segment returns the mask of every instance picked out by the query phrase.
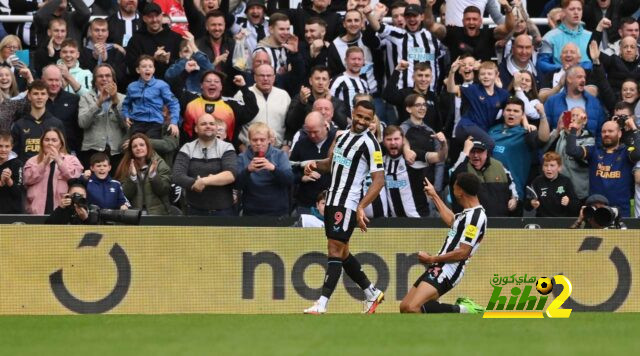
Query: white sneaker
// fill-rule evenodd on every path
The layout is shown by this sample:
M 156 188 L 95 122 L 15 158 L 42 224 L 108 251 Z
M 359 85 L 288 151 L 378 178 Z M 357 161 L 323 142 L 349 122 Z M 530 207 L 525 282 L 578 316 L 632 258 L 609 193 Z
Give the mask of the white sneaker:
M 305 309 L 303 313 L 306 314 L 318 315 L 326 313 L 327 310 L 326 307 L 322 306 L 317 300 L 313 305 L 312 307 Z
M 364 308 L 363 313 L 369 314 L 373 314 L 377 308 L 379 304 L 381 304 L 384 299 L 384 294 L 381 290 L 377 289 L 376 289 L 371 298 L 368 298 L 364 303 Z

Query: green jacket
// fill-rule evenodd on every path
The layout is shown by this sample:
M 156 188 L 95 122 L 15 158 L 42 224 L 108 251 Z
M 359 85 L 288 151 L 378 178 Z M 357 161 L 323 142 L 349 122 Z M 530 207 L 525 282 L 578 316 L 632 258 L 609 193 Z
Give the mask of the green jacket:
M 158 160 L 158 167 L 155 175 L 152 179 L 146 174 L 143 179 L 139 171 L 135 178 L 129 177 L 122 182 L 122 187 L 125 195 L 132 205 L 133 209 L 146 209 L 149 215 L 164 215 L 168 214 L 167 207 L 169 203 L 168 198 L 170 191 L 170 182 L 171 172 L 169 167 L 159 155 L 155 154 L 151 160 Z

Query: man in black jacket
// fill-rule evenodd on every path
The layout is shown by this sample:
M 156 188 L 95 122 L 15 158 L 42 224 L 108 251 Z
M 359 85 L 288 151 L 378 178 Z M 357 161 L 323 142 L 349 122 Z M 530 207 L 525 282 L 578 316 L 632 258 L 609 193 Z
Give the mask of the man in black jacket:
M 87 195 L 86 186 L 83 179 L 79 178 L 72 178 L 67 182 L 68 186 L 68 191 L 63 198 L 59 206 L 49 215 L 45 221 L 45 224 L 53 224 L 64 225 L 69 224 L 73 225 L 90 224 L 88 205 L 86 205 L 86 197 Z M 72 201 L 80 197 L 84 200 L 84 204 Z
M 23 185 L 22 178 L 23 164 L 12 151 L 13 141 L 11 134 L 6 131 L 0 131 L 0 200 L 3 204 L 0 204 L 0 214 L 19 214 L 23 213 Z
M 67 24 L 68 37 L 75 39 L 78 43 L 82 43 L 83 35 L 83 31 L 90 18 L 91 13 L 90 9 L 86 6 L 83 0 L 69 0 L 74 10 L 69 12 L 67 8 L 67 0 L 47 0 L 34 16 L 34 21 L 37 31 L 37 42 L 41 45 L 47 42 L 47 30 L 50 21 L 55 18 L 60 18 L 65 20 Z
M 127 45 L 125 58 L 128 68 L 128 73 L 131 77 L 136 75 L 136 66 L 137 60 L 141 55 L 146 54 L 154 57 L 155 61 L 155 78 L 163 78 L 166 71 L 171 64 L 179 58 L 179 45 L 182 39 L 181 36 L 174 32 L 167 26 L 163 26 L 162 21 L 162 11 L 158 4 L 152 3 L 147 3 L 142 11 L 144 26 L 139 31 L 135 33 Z
M 110 15 L 107 19 L 109 31 L 109 36 L 107 41 L 110 43 L 115 43 L 123 47 L 126 47 L 129 41 L 138 30 L 140 30 L 143 24 L 137 11 L 138 4 L 138 0 L 118 0 L 119 9 L 114 14 Z
M 83 130 L 79 127 L 78 120 L 79 96 L 65 91 L 62 87 L 63 80 L 60 69 L 54 65 L 48 65 L 43 70 L 42 80 L 46 83 L 48 96 L 46 110 L 58 119 L 63 122 L 67 148 L 72 152 L 80 152 L 81 145 L 83 137 Z

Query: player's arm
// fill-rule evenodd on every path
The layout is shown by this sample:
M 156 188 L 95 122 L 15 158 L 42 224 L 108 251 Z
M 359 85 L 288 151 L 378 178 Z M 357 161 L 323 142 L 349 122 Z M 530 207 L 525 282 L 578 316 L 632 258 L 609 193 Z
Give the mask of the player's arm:
M 437 193 L 434 186 L 430 182 L 426 177 L 424 183 L 424 191 L 428 197 L 432 200 L 445 224 L 449 227 L 451 227 L 453 223 L 455 218 L 454 214 L 445 204 Z
M 450 252 L 440 255 L 436 256 L 432 256 L 423 251 L 418 252 L 418 257 L 420 262 L 425 264 L 442 263 L 446 263 L 457 262 L 466 259 L 470 256 L 472 250 L 472 246 L 468 244 L 462 243 L 459 247 Z
M 331 164 L 333 156 L 333 152 L 338 136 L 337 138 L 337 134 L 329 149 L 328 156 L 327 158 L 321 160 L 317 160 L 309 162 L 305 167 L 305 172 L 304 170 L 305 175 L 309 175 L 312 171 L 316 171 L 320 173 L 329 173 L 331 170 Z
M 357 212 L 357 221 L 358 225 L 362 232 L 367 232 L 367 224 L 369 221 L 364 211 L 364 208 L 370 205 L 377 197 L 384 186 L 385 182 L 384 177 L 384 170 L 379 170 L 381 171 L 371 172 L 372 183 L 364 197 L 361 200 L 357 207 L 356 214 Z

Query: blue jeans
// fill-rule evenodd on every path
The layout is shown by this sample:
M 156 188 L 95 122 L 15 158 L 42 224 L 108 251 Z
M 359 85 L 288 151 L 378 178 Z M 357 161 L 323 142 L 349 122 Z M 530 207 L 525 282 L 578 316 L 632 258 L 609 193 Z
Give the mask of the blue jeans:
M 187 206 L 187 215 L 196 216 L 237 216 L 233 208 L 229 208 L 216 210 L 208 210 L 196 208 L 191 206 Z

